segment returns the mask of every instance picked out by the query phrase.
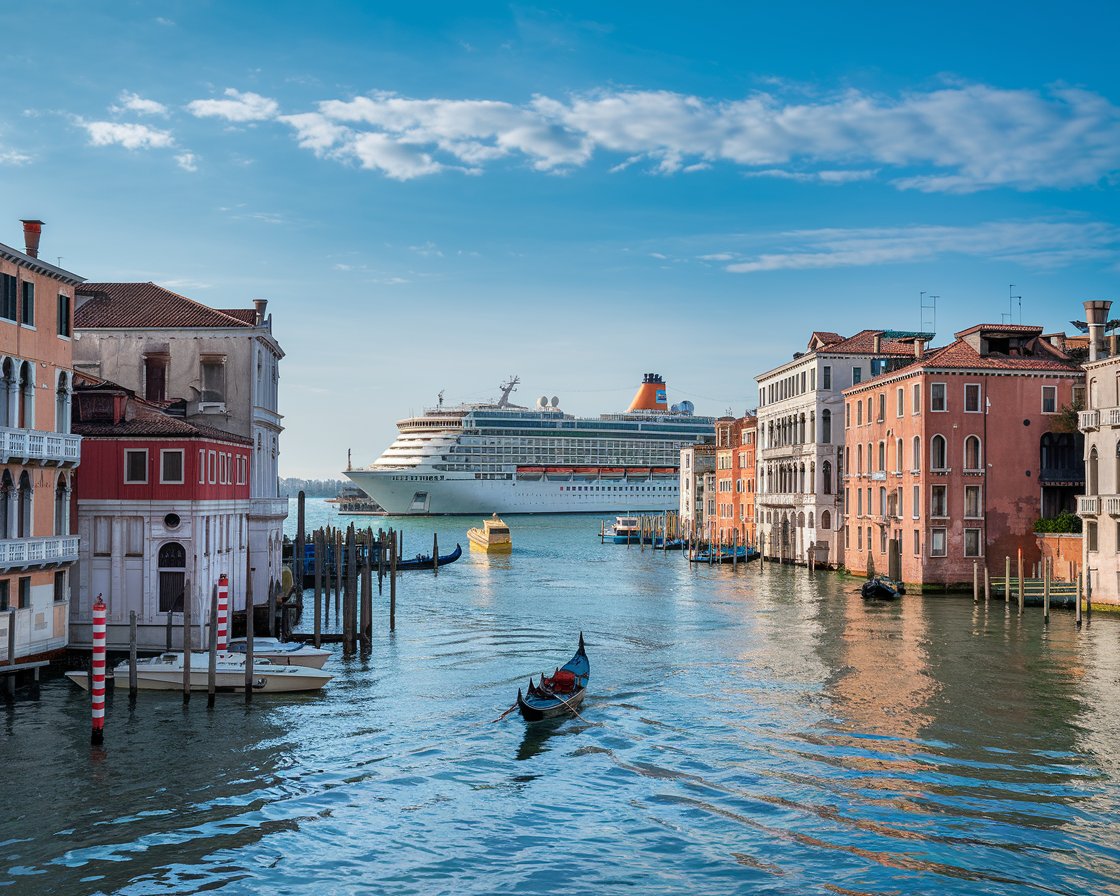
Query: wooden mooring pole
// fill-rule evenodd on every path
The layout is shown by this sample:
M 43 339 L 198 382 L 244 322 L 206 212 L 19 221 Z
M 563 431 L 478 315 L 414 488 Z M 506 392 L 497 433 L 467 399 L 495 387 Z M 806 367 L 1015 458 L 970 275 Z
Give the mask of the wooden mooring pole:
M 246 621 L 246 641 L 244 687 L 246 704 L 252 701 L 252 696 L 255 624 L 255 614 L 253 590 L 253 580 L 250 553 L 247 547 L 246 554 L 246 586 L 245 599 Z
M 314 600 L 313 643 L 316 648 L 321 647 L 323 596 L 323 573 L 325 549 L 325 538 L 322 530 L 317 530 L 313 536 L 314 553 L 313 558 Z
M 137 694 L 138 687 L 137 664 L 137 618 L 136 611 L 132 610 L 130 614 L 129 666 L 129 694 L 130 702 L 135 701 Z
M 1022 549 L 1018 549 L 1018 564 L 1017 568 L 1018 574 L 1018 586 L 1017 590 L 1018 606 L 1018 615 L 1022 615 L 1024 607 L 1024 586 L 1023 573 L 1024 575 Z
M 213 708 L 215 704 L 216 688 L 216 670 L 218 639 L 217 627 L 218 621 L 218 605 L 217 586 L 215 585 L 212 590 L 210 613 L 210 629 L 207 686 L 207 708 Z
M 1051 561 L 1047 558 L 1043 558 L 1043 616 L 1044 624 L 1048 624 L 1050 616 L 1050 595 L 1051 573 Z
M 182 701 L 184 705 L 189 704 L 191 692 L 191 657 L 192 639 L 191 635 L 192 615 L 192 584 L 188 578 L 185 584 L 183 599 L 183 677 L 182 686 L 183 690 Z
M 1076 579 L 1076 597 L 1075 618 L 1076 626 L 1079 630 L 1082 625 L 1083 573 L 1078 572 Z
M 361 643 L 362 649 L 367 651 L 371 650 L 372 628 L 372 561 L 374 540 L 372 528 L 367 528 L 365 539 L 367 548 L 362 569 L 360 627 Z
M 389 619 L 390 623 L 389 627 L 391 632 L 395 631 L 396 590 L 397 574 L 397 546 L 396 535 L 392 529 L 389 530 L 389 538 L 390 556 L 389 560 L 390 594 L 390 615 Z

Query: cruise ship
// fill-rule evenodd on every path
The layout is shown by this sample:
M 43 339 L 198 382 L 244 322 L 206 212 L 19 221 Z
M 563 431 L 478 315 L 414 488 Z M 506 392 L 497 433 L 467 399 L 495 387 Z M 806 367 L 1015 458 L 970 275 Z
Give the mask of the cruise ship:
M 547 513 L 660 512 L 678 507 L 680 449 L 714 436 L 714 418 L 694 415 L 691 401 L 669 407 L 663 377 L 648 372 L 626 412 L 590 418 L 572 416 L 559 409 L 559 399 L 542 396 L 533 409 L 512 404 L 509 399 L 519 382 L 516 376 L 501 385 L 501 396 L 496 402 L 444 407 L 441 393 L 439 406 L 397 422 L 399 436 L 370 467 L 346 470 L 344 474 L 389 513 L 401 515 Z

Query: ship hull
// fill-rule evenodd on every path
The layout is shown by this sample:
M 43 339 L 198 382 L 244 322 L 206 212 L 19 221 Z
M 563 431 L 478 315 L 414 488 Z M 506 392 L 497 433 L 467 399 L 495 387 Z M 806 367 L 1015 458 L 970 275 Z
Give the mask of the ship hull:
M 677 509 L 679 505 L 678 484 L 674 479 L 621 480 L 581 480 L 517 479 L 476 479 L 472 473 L 443 473 L 430 468 L 418 467 L 407 471 L 357 470 L 346 471 L 345 475 L 392 515 L 461 515 L 531 513 L 657 513 Z

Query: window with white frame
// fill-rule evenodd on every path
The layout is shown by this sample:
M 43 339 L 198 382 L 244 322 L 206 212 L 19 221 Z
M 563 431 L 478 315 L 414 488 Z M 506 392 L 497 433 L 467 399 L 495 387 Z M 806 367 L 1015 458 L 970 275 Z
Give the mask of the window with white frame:
M 130 449 L 124 451 L 124 482 L 128 484 L 142 484 L 148 482 L 147 469 L 148 450 L 144 449 Z
M 964 528 L 964 557 L 980 557 L 982 547 L 981 530 L 978 528 Z
M 226 392 L 225 361 L 225 355 L 205 355 L 200 358 L 200 381 L 201 385 L 200 404 L 207 405 L 224 404 Z
M 966 518 L 978 518 L 982 516 L 981 487 L 977 485 L 967 485 L 964 490 L 965 503 L 964 510 L 964 514 Z
M 931 383 L 931 396 L 930 407 L 932 412 L 943 412 L 947 410 L 946 393 L 946 383 Z
M 946 528 L 934 528 L 930 530 L 930 557 L 942 557 L 946 556 Z
M 913 485 L 912 506 L 912 516 L 914 519 L 918 519 L 920 515 L 921 500 L 920 499 L 920 485 Z
M 967 413 L 981 413 L 981 396 L 980 384 L 976 383 L 966 383 L 964 386 L 964 411 Z
M 912 392 L 912 414 L 916 415 L 920 414 L 921 402 L 921 382 L 913 383 Z
M 160 453 L 161 470 L 160 479 L 161 484 L 182 484 L 184 480 L 184 451 L 180 449 L 163 449 Z
M 1053 414 L 1057 412 L 1057 386 L 1042 386 L 1042 413 L 1047 414 Z
M 947 486 L 943 485 L 932 485 L 930 489 L 931 500 L 930 503 L 930 513 L 932 517 L 944 518 L 948 516 L 947 507 Z

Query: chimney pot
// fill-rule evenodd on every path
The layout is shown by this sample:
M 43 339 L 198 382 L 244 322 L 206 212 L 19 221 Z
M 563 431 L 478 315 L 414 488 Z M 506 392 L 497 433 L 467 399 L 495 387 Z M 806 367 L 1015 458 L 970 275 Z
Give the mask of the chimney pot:
M 33 258 L 38 258 L 38 253 L 42 226 L 45 222 L 35 219 L 20 219 L 23 225 L 25 245 L 25 254 Z
M 1107 322 L 1108 313 L 1112 303 L 1108 300 L 1084 301 L 1085 317 L 1089 332 L 1089 361 L 1096 361 L 1105 352 L 1104 335 L 1104 328 Z
M 919 360 L 923 357 L 924 343 L 923 339 L 914 339 L 914 357 Z
M 881 334 L 877 334 L 873 336 L 873 352 L 877 354 L 881 351 Z
M 267 299 L 259 298 L 253 300 L 256 312 L 256 324 L 259 325 L 263 324 L 268 301 Z

